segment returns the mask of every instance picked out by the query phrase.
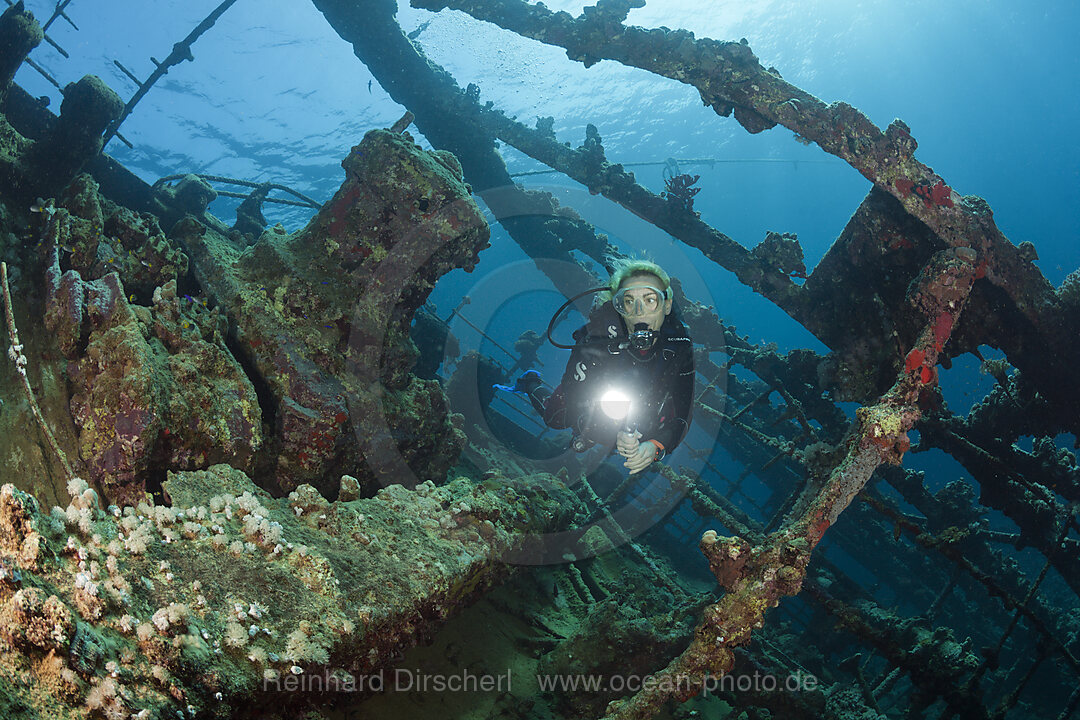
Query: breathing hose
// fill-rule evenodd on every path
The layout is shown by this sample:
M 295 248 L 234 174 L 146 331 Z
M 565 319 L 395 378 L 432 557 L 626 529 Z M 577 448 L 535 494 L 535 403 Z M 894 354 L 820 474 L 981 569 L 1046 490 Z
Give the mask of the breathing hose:
M 556 342 L 553 338 L 551 334 L 557 319 L 561 315 L 563 311 L 578 299 L 589 294 L 605 291 L 610 291 L 609 286 L 602 286 L 581 292 L 568 300 L 554 313 L 549 322 L 546 334 L 548 340 L 554 346 L 563 349 L 573 349 L 574 345 L 566 345 Z

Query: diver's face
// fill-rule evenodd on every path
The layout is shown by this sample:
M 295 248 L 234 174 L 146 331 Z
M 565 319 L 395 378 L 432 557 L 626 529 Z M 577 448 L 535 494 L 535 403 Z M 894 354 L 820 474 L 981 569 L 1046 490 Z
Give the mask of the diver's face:
M 616 297 L 622 300 L 618 309 L 622 316 L 628 332 L 632 332 L 638 324 L 645 323 L 650 330 L 658 331 L 672 308 L 672 299 L 664 299 L 661 280 L 652 274 L 634 275 L 622 283 Z

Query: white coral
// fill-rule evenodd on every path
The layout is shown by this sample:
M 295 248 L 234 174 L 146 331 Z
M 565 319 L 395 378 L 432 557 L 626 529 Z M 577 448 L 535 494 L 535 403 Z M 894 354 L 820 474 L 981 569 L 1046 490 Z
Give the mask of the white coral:
M 73 498 L 79 498 L 88 487 L 86 481 L 78 477 L 72 477 L 67 484 L 67 490 Z

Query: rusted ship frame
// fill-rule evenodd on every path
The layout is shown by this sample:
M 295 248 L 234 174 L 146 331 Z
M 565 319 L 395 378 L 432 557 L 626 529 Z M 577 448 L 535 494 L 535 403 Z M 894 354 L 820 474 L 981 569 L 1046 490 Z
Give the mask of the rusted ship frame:
M 691 647 L 663 672 L 695 675 L 729 669 L 732 653 L 780 596 L 799 592 L 813 546 L 881 463 L 897 463 L 907 449 L 906 431 L 923 417 L 937 381 L 936 365 L 985 343 L 1001 348 L 1036 391 L 1027 395 L 1041 407 L 1036 429 L 1042 433 L 1077 432 L 1077 384 L 1070 374 L 1077 340 L 1056 294 L 1021 249 L 1004 239 L 982 200 L 957 195 L 940 176 L 914 158 L 915 143 L 907 127 L 897 120 L 883 133 L 856 110 L 842 103 L 827 105 L 782 80 L 773 68 L 763 69 L 746 44 L 698 40 L 688 33 L 623 27 L 631 2 L 602 2 L 578 19 L 519 2 L 414 2 L 433 11 L 450 6 L 518 33 L 566 48 L 570 58 L 588 64 L 608 58 L 693 84 L 719 115 L 732 114 L 751 133 L 781 124 L 848 162 L 876 185 L 853 222 L 801 287 L 789 273 L 634 182 L 633 175 L 607 161 L 597 132 L 574 151 L 539 129 L 529 129 L 482 105 L 419 55 L 398 29 L 389 3 L 359 9 L 352 3 L 314 0 L 335 27 L 346 27 L 349 13 L 366 12 L 368 23 L 351 26 L 349 41 L 391 94 L 417 114 L 417 124 L 435 145 L 458 153 L 468 179 L 500 217 L 512 216 L 516 203 L 536 202 L 536 195 L 513 187 L 492 144 L 497 137 L 614 200 L 707 255 L 792 316 L 844 358 L 850 330 L 817 311 L 824 299 L 853 307 L 865 296 L 834 297 L 826 292 L 832 280 L 850 271 L 836 256 L 877 244 L 878 255 L 886 256 L 897 236 L 916 259 L 907 266 L 915 290 L 883 295 L 901 342 L 877 338 L 873 360 L 889 368 L 873 377 L 870 367 L 854 367 L 865 381 L 850 392 L 867 402 L 846 441 L 847 453 L 822 488 L 798 488 L 785 506 L 793 511 L 769 536 L 706 498 L 704 488 L 692 488 L 690 500 L 744 538 L 705 537 L 702 547 L 727 595 L 707 612 Z M 1043 572 L 1022 599 L 1001 586 L 1008 567 L 980 568 L 955 550 L 957 541 L 927 534 L 871 492 L 867 501 L 925 547 L 937 549 L 1052 642 L 1056 628 L 1047 627 L 1037 593 L 1039 582 L 1051 565 L 1068 581 L 1077 582 L 1075 541 L 1068 539 L 1078 498 L 1076 466 L 1056 473 L 1049 489 L 1042 483 L 1036 455 L 994 445 L 987 434 L 1001 424 L 946 417 L 921 425 L 923 443 L 941 447 L 961 461 L 984 486 L 984 504 L 1006 510 L 1041 503 L 1050 509 L 1039 516 L 1017 509 L 1018 541 L 1037 547 L 1047 557 Z M 694 337 L 725 336 L 732 341 L 732 360 L 751 367 L 798 417 L 797 400 L 774 372 L 794 372 L 789 358 L 774 358 L 770 366 L 703 312 L 695 317 Z M 531 256 L 570 259 L 569 247 L 600 261 L 604 247 L 589 232 L 577 232 L 571 247 L 550 231 L 518 225 L 510 233 Z M 611 706 L 611 717 L 649 717 L 667 697 L 657 690 Z M 884 477 L 921 511 L 933 500 L 909 474 L 892 469 Z M 1003 380 L 990 403 L 1015 401 L 1017 378 Z M 420 97 L 400 80 L 426 76 L 419 93 L 441 85 L 442 92 Z M 1011 696 L 1012 704 L 1045 655 L 1038 658 Z M 381 63 L 374 53 L 391 44 L 400 50 Z M 1076 672 L 1076 658 L 1059 642 L 1055 648 Z M 810 595 L 835 609 L 837 599 L 817 590 Z M 719 412 L 719 418 L 751 434 L 755 429 Z M 873 253 L 864 253 L 862 271 L 873 272 Z M 952 702 L 970 702 L 969 695 L 944 699 L 953 715 Z M 764 467 L 795 454 L 778 452 Z M 988 548 L 986 536 L 966 539 Z M 834 378 L 833 391 L 846 389 L 842 379 Z M 791 436 L 772 444 L 794 446 Z M 1005 579 L 1014 588 L 1022 578 Z
M 930 253 L 923 246 L 920 265 L 934 257 L 939 272 L 970 290 L 975 280 L 985 280 L 1007 296 L 1014 311 L 1007 313 L 1022 329 L 1009 337 L 989 329 L 986 321 L 967 322 L 968 337 L 954 338 L 941 363 L 984 342 L 1004 349 L 1010 361 L 1034 377 L 1058 408 L 1056 429 L 1076 431 L 1076 420 L 1067 413 L 1077 389 L 1066 368 L 1034 351 L 1034 337 L 1060 348 L 1059 360 L 1074 356 L 1073 348 L 1062 342 L 1060 310 L 1052 287 L 995 226 L 987 208 L 978 198 L 961 198 L 943 179 L 914 158 L 915 140 L 899 120 L 883 133 L 856 110 L 842 103 L 828 105 L 783 81 L 775 70 L 762 68 L 746 44 L 696 40 L 690 33 L 624 27 L 622 23 L 633 2 L 600 3 L 577 19 L 523 3 L 511 2 L 414 2 L 430 10 L 458 9 L 527 37 L 566 48 L 570 58 L 588 64 L 608 58 L 693 84 L 719 114 L 734 116 L 751 133 L 781 124 L 848 162 L 876 185 L 860 211 L 877 221 L 881 246 L 902 234 L 880 226 L 904 221 L 881 222 L 898 200 L 905 213 L 918 220 L 906 247 L 931 244 Z M 491 152 L 493 138 L 500 139 L 626 207 L 701 251 L 786 311 L 835 350 L 842 352 L 848 329 L 813 311 L 826 298 L 823 289 L 845 269 L 826 258 L 801 288 L 780 268 L 767 266 L 738 243 L 634 183 L 632 175 L 607 162 L 597 135 L 574 151 L 540 130 L 531 130 L 476 101 L 475 93 L 463 92 L 412 48 L 394 23 L 392 8 L 366 15 L 365 31 L 347 20 L 356 9 L 350 2 L 315 1 L 393 97 L 416 113 L 418 126 L 436 145 L 460 152 L 467 177 L 481 196 L 499 191 L 491 204 L 497 214 L 519 190 L 506 190 L 506 172 Z M 836 469 L 810 512 L 791 518 L 764 546 L 773 552 L 794 535 L 812 545 L 820 536 L 806 525 L 841 510 L 883 459 L 898 460 L 904 450 L 903 432 L 919 417 L 920 383 L 937 381 L 934 368 L 956 325 L 957 314 L 937 314 L 915 341 L 910 314 L 903 321 L 906 342 L 888 347 L 897 383 L 875 404 L 864 410 L 862 429 L 849 440 L 849 455 Z M 772 603 L 783 590 L 761 583 L 764 572 L 777 573 L 783 568 L 794 575 L 786 591 L 798 592 L 799 562 L 757 565 L 762 575 L 732 573 L 726 560 L 712 551 L 718 573 L 731 589 L 757 585 L 758 591 L 745 597 L 729 591 L 727 603 L 707 614 L 694 645 L 664 672 L 724 671 L 730 664 L 731 622 L 756 601 Z M 876 460 L 856 448 L 874 443 L 881 426 L 864 422 L 878 411 L 909 412 Z M 665 698 L 661 692 L 643 693 L 612 709 L 615 717 L 649 717 Z M 559 257 L 567 245 L 527 243 L 507 229 L 533 257 Z M 1051 539 L 1040 546 L 1051 562 L 1065 556 Z M 450 127 L 435 127 L 447 113 L 457 119 Z M 855 243 L 842 237 L 833 250 L 847 250 Z M 1055 517 L 1068 515 L 1066 506 L 1056 501 Z M 578 248 L 598 261 L 594 245 Z M 988 302 L 980 302 L 980 313 L 993 316 Z M 947 300 L 956 310 L 967 294 Z M 903 295 L 885 299 L 906 308 Z M 967 263 L 968 270 L 955 272 L 956 262 Z M 427 79 L 408 86 L 404 77 Z M 428 95 L 433 86 L 446 91 Z

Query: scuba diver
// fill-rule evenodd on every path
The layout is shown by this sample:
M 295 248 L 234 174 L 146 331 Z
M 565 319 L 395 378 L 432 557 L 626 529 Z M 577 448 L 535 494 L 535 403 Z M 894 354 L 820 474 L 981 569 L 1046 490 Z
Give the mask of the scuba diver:
M 673 305 L 670 277 L 657 263 L 641 259 L 621 259 L 614 262 L 609 286 L 586 291 L 601 293 L 587 323 L 573 333 L 574 346 L 552 344 L 573 350 L 559 386 L 553 392 L 544 387 L 538 373 L 530 370 L 520 377 L 514 386 L 500 388 L 526 394 L 547 425 L 554 429 L 572 428 L 571 448 L 582 453 L 596 443 L 612 447 L 625 458 L 624 467 L 637 474 L 675 449 L 689 428 L 695 375 L 691 340 Z M 556 318 L 576 297 L 557 311 L 548 329 L 548 339 Z

